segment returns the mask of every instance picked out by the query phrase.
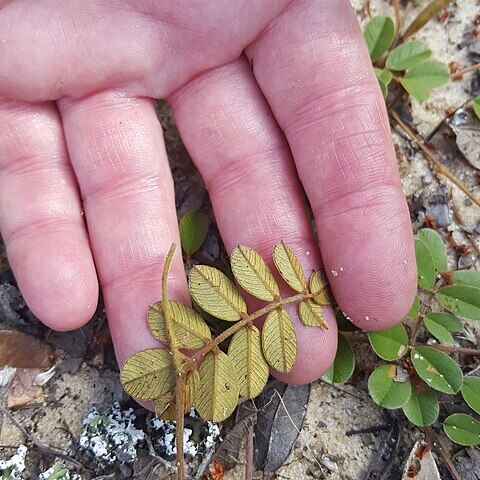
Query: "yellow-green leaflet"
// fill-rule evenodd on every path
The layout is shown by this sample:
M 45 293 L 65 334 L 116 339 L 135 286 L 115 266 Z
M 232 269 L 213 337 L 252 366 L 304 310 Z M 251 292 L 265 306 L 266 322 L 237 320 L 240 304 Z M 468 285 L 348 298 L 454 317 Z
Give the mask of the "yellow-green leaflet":
M 294 327 L 291 319 L 285 308 L 278 308 L 270 312 L 265 321 L 262 331 L 262 347 L 265 358 L 270 365 L 275 369 L 281 372 L 285 373 L 291 370 L 295 362 L 297 347 L 297 341 Z
M 267 363 L 264 358 L 261 346 L 261 339 L 259 330 L 254 326 L 250 326 L 242 329 L 235 333 L 229 346 L 228 355 L 231 359 L 234 365 L 239 381 L 240 391 L 240 395 L 244 397 L 253 398 L 260 394 L 263 390 L 268 380 L 269 372 Z
M 170 309 L 176 338 L 180 347 L 195 349 L 199 349 L 203 347 L 206 341 L 210 340 L 211 334 L 208 326 L 200 315 L 193 309 L 179 302 L 173 300 L 169 300 Z M 169 342 L 166 327 L 165 318 L 163 314 L 162 302 L 160 301 L 150 306 L 148 313 L 148 325 L 152 335 L 168 346 Z
M 208 353 L 199 369 L 200 379 L 200 386 L 197 395 L 195 406 L 202 419 L 218 422 L 228 418 L 235 409 L 237 405 L 239 392 L 239 385 L 234 366 L 231 360 L 225 353 L 220 351 Z
M 232 271 L 238 283 L 248 292 L 261 300 L 272 301 L 279 296 L 279 288 L 271 272 L 263 258 L 254 250 L 248 247 L 240 245 L 233 250 L 230 259 Z
M 325 321 L 323 317 L 323 307 L 319 305 L 310 299 L 305 299 L 300 302 L 299 307 L 299 315 L 302 322 L 305 326 L 309 326 L 320 327 L 323 329 L 328 329 L 328 326 Z
M 175 384 L 175 373 L 172 357 L 167 350 L 159 349 L 148 349 L 137 353 L 130 357 L 125 363 L 120 373 L 120 379 L 126 392 L 130 395 L 145 400 L 152 400 L 162 396 L 174 388 Z
M 175 391 L 174 389 L 161 397 L 154 400 L 155 412 L 158 417 L 164 420 L 172 421 L 176 420 L 176 408 Z M 200 378 L 198 370 L 195 370 L 188 375 L 184 392 L 184 412 L 185 414 L 189 412 L 195 400 L 199 387 Z
M 313 299 L 318 305 L 324 306 L 331 305 L 330 290 L 329 286 L 324 270 L 316 270 L 310 278 L 310 290 L 313 295 Z
M 291 249 L 283 242 L 278 242 L 273 249 L 273 259 L 276 267 L 282 277 L 292 289 L 300 293 L 307 290 L 307 286 L 305 276 L 301 266 L 297 258 Z
M 193 298 L 204 311 L 220 319 L 228 321 L 235 321 L 240 320 L 241 314 L 247 312 L 247 308 L 245 302 L 236 289 L 233 283 L 229 280 L 227 276 L 220 271 L 210 266 L 201 265 L 193 267 L 190 273 L 190 291 Z

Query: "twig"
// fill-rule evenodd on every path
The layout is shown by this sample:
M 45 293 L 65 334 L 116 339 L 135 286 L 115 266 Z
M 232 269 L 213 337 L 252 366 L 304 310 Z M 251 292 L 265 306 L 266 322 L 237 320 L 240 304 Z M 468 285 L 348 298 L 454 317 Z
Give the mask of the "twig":
M 392 5 L 394 12 L 395 19 L 396 33 L 397 38 L 400 34 L 400 30 L 402 25 L 402 21 L 400 11 L 399 0 L 392 0 Z
M 430 444 L 435 448 L 442 458 L 445 464 L 445 465 L 453 479 L 454 480 L 463 480 L 455 467 L 451 461 L 449 456 L 443 447 L 439 439 L 434 431 L 431 427 L 424 427 L 423 429 Z
M 332 383 L 326 381 L 322 379 L 321 382 L 338 391 L 362 401 L 364 400 L 363 398 L 348 391 Z
M 428 161 L 432 164 L 434 171 L 438 174 L 442 175 L 455 185 L 476 205 L 480 208 L 480 199 L 473 195 L 465 185 L 447 168 L 437 160 L 431 150 L 429 149 L 420 135 L 407 125 L 393 109 L 389 109 L 389 115 L 405 132 L 408 136 L 418 147 Z
M 456 353 L 468 355 L 480 356 L 480 349 L 461 347 L 452 346 L 437 344 L 432 344 L 427 346 L 444 352 L 451 353 Z M 413 347 L 426 346 L 423 344 L 414 344 Z
M 478 63 L 464 68 L 455 72 L 455 73 L 451 74 L 451 80 L 453 81 L 462 80 L 464 75 L 464 74 L 477 71 L 480 70 L 480 63 Z
M 0 405 L 0 413 L 8 418 L 11 423 L 20 431 L 25 440 L 30 442 L 32 446 L 45 453 L 53 455 L 66 461 L 70 463 L 76 467 L 82 470 L 86 470 L 85 466 L 65 453 L 56 448 L 50 446 L 42 443 L 36 440 L 15 418 L 7 409 Z
M 253 480 L 253 466 L 254 444 L 254 425 L 253 423 L 249 425 L 248 430 L 246 442 L 246 455 L 245 476 L 245 480 Z

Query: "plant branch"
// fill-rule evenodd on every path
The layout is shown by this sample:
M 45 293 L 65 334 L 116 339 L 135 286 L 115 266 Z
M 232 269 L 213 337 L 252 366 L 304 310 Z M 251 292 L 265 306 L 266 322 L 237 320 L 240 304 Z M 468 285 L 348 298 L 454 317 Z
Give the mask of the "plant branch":
M 433 344 L 428 346 L 430 347 L 446 353 L 456 353 L 470 355 L 480 356 L 480 349 L 451 346 L 438 344 Z M 416 347 L 421 346 L 425 346 L 425 344 L 415 344 L 412 346 Z
M 456 186 L 476 205 L 480 208 L 480 199 L 471 193 L 464 183 L 459 180 L 453 173 L 436 159 L 432 151 L 428 147 L 421 136 L 406 124 L 393 109 L 389 109 L 389 115 L 404 131 L 407 135 L 418 147 L 426 158 L 432 165 L 435 172 L 436 173 L 445 177 Z
M 162 305 L 169 344 L 173 356 L 173 360 L 176 376 L 175 394 L 176 418 L 176 444 L 177 472 L 178 480 L 185 480 L 185 470 L 183 450 L 184 408 L 185 398 L 184 400 L 185 383 L 185 379 L 182 359 L 174 329 L 168 297 L 168 276 L 176 248 L 176 244 L 172 244 L 166 258 L 162 278 Z
M 234 324 L 212 340 L 209 341 L 202 349 L 198 350 L 192 358 L 192 363 L 194 364 L 203 358 L 208 353 L 216 348 L 225 340 L 241 329 L 250 324 L 255 320 L 272 311 L 287 304 L 298 302 L 305 299 L 314 297 L 312 293 L 300 293 L 295 295 L 273 302 L 247 316 L 246 316 Z
M 478 63 L 464 68 L 452 74 L 451 75 L 451 80 L 453 81 L 462 80 L 464 75 L 468 73 L 473 72 L 480 70 L 480 63 Z

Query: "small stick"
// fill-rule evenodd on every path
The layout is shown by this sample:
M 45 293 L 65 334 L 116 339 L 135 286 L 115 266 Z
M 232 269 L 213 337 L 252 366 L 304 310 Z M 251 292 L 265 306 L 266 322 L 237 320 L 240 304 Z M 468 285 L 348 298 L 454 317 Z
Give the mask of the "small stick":
M 253 466 L 254 444 L 254 425 L 255 424 L 251 423 L 248 428 L 247 438 L 246 443 L 246 455 L 245 476 L 245 480 L 253 480 Z
M 478 63 L 464 68 L 452 74 L 451 75 L 451 79 L 454 81 L 463 79 L 463 75 L 467 73 L 474 72 L 478 70 L 480 70 L 480 63 Z
M 453 479 L 456 480 L 463 480 L 455 467 L 451 461 L 449 456 L 443 447 L 434 430 L 430 427 L 424 427 L 424 431 L 427 437 L 430 438 L 429 442 L 433 445 L 440 455 Z

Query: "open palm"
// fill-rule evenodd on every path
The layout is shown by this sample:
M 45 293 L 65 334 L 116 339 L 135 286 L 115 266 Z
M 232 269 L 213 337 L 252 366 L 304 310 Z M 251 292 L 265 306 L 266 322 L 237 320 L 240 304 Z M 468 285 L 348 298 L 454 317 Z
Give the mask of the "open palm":
M 402 319 L 412 303 L 415 287 L 415 266 L 409 215 L 401 189 L 384 105 L 355 16 L 346 0 L 289 1 L 239 0 L 196 1 L 102 0 L 0 0 L 0 226 L 11 264 L 26 301 L 37 316 L 50 327 L 64 331 L 81 326 L 93 315 L 101 283 L 117 355 L 120 362 L 136 351 L 156 345 L 144 322 L 148 305 L 159 298 L 161 268 L 171 242 L 179 243 L 172 179 L 152 98 L 166 98 L 172 107 L 180 133 L 209 190 L 220 231 L 228 252 L 240 243 L 252 247 L 269 259 L 273 244 L 283 239 L 297 254 L 307 272 L 323 264 L 339 306 L 363 329 L 382 329 Z M 327 331 L 303 327 L 297 319 L 298 357 L 292 373 L 276 376 L 291 382 L 309 382 L 319 377 L 329 366 L 335 354 L 337 334 L 333 314 L 329 311 Z M 189 295 L 181 258 L 177 255 L 171 274 L 170 297 L 185 301 Z M 314 213 L 319 237 L 317 243 L 311 227 L 304 191 Z

